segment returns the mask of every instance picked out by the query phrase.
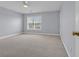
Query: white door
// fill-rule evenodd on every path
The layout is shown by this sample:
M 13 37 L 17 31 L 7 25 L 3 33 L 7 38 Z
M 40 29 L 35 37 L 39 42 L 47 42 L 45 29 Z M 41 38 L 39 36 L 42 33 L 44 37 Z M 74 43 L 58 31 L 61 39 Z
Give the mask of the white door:
M 76 19 L 75 24 L 75 32 L 78 32 L 79 34 L 79 2 L 78 0 L 75 4 L 75 14 L 76 18 L 75 21 Z M 75 41 L 76 39 L 75 44 L 75 56 L 79 57 L 79 36 L 75 36 Z

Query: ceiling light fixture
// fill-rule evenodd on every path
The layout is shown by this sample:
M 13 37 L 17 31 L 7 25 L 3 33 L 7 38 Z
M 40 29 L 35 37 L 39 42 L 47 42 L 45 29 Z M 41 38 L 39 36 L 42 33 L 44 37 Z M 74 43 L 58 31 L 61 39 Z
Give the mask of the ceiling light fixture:
M 26 8 L 28 7 L 28 1 L 26 4 L 26 1 L 23 1 L 23 5 L 25 9 Z
M 25 5 L 23 6 L 26 8 L 29 6 Z

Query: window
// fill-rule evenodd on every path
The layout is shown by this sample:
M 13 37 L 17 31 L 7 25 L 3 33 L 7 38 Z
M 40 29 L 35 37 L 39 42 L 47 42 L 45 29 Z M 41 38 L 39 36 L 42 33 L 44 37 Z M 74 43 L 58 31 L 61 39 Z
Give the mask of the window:
M 30 30 L 40 30 L 41 28 L 41 16 L 27 16 L 27 29 Z

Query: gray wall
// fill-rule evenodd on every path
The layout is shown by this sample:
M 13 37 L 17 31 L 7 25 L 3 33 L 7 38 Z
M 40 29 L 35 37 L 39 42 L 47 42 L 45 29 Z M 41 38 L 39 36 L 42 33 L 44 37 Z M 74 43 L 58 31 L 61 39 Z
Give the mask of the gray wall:
M 24 27 L 24 31 L 27 32 L 41 33 L 55 34 L 59 34 L 60 20 L 59 11 L 55 11 L 57 12 L 50 12 L 40 13 L 32 14 L 28 14 L 24 15 L 24 23 L 25 21 Z M 42 22 L 41 26 L 42 24 L 41 28 L 42 26 L 41 30 L 37 30 L 35 31 L 31 30 L 27 30 L 27 16 L 34 16 L 35 15 L 42 16 Z
M 3 8 L 0 7 L 0 36 L 5 36 L 10 34 L 14 34 L 17 33 L 22 32 L 22 15 L 7 9 Z
M 76 15 L 75 22 L 75 32 L 79 32 L 79 1 L 76 1 L 75 4 L 75 17 Z M 75 56 L 78 57 L 79 57 L 79 37 L 77 36 L 75 36 L 75 41 L 76 39 L 75 44 L 75 49 L 76 47 L 75 52 Z
M 61 40 L 62 40 L 67 52 L 69 56 L 75 56 L 75 40 L 72 34 L 75 28 L 75 9 L 74 2 L 68 2 L 70 1 L 67 2 L 63 2 L 63 3 L 60 14 L 60 30 Z

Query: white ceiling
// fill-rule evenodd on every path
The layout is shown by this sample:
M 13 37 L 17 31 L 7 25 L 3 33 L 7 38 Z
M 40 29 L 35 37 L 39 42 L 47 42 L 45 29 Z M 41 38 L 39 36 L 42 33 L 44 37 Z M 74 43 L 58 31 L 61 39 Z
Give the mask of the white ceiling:
M 59 11 L 61 6 L 62 2 L 58 1 L 30 1 L 28 2 L 29 6 L 28 8 L 24 8 L 23 6 L 23 2 L 21 1 L 0 1 L 0 7 L 3 7 L 17 12 L 22 13 L 31 13 L 44 12 L 55 11 Z

